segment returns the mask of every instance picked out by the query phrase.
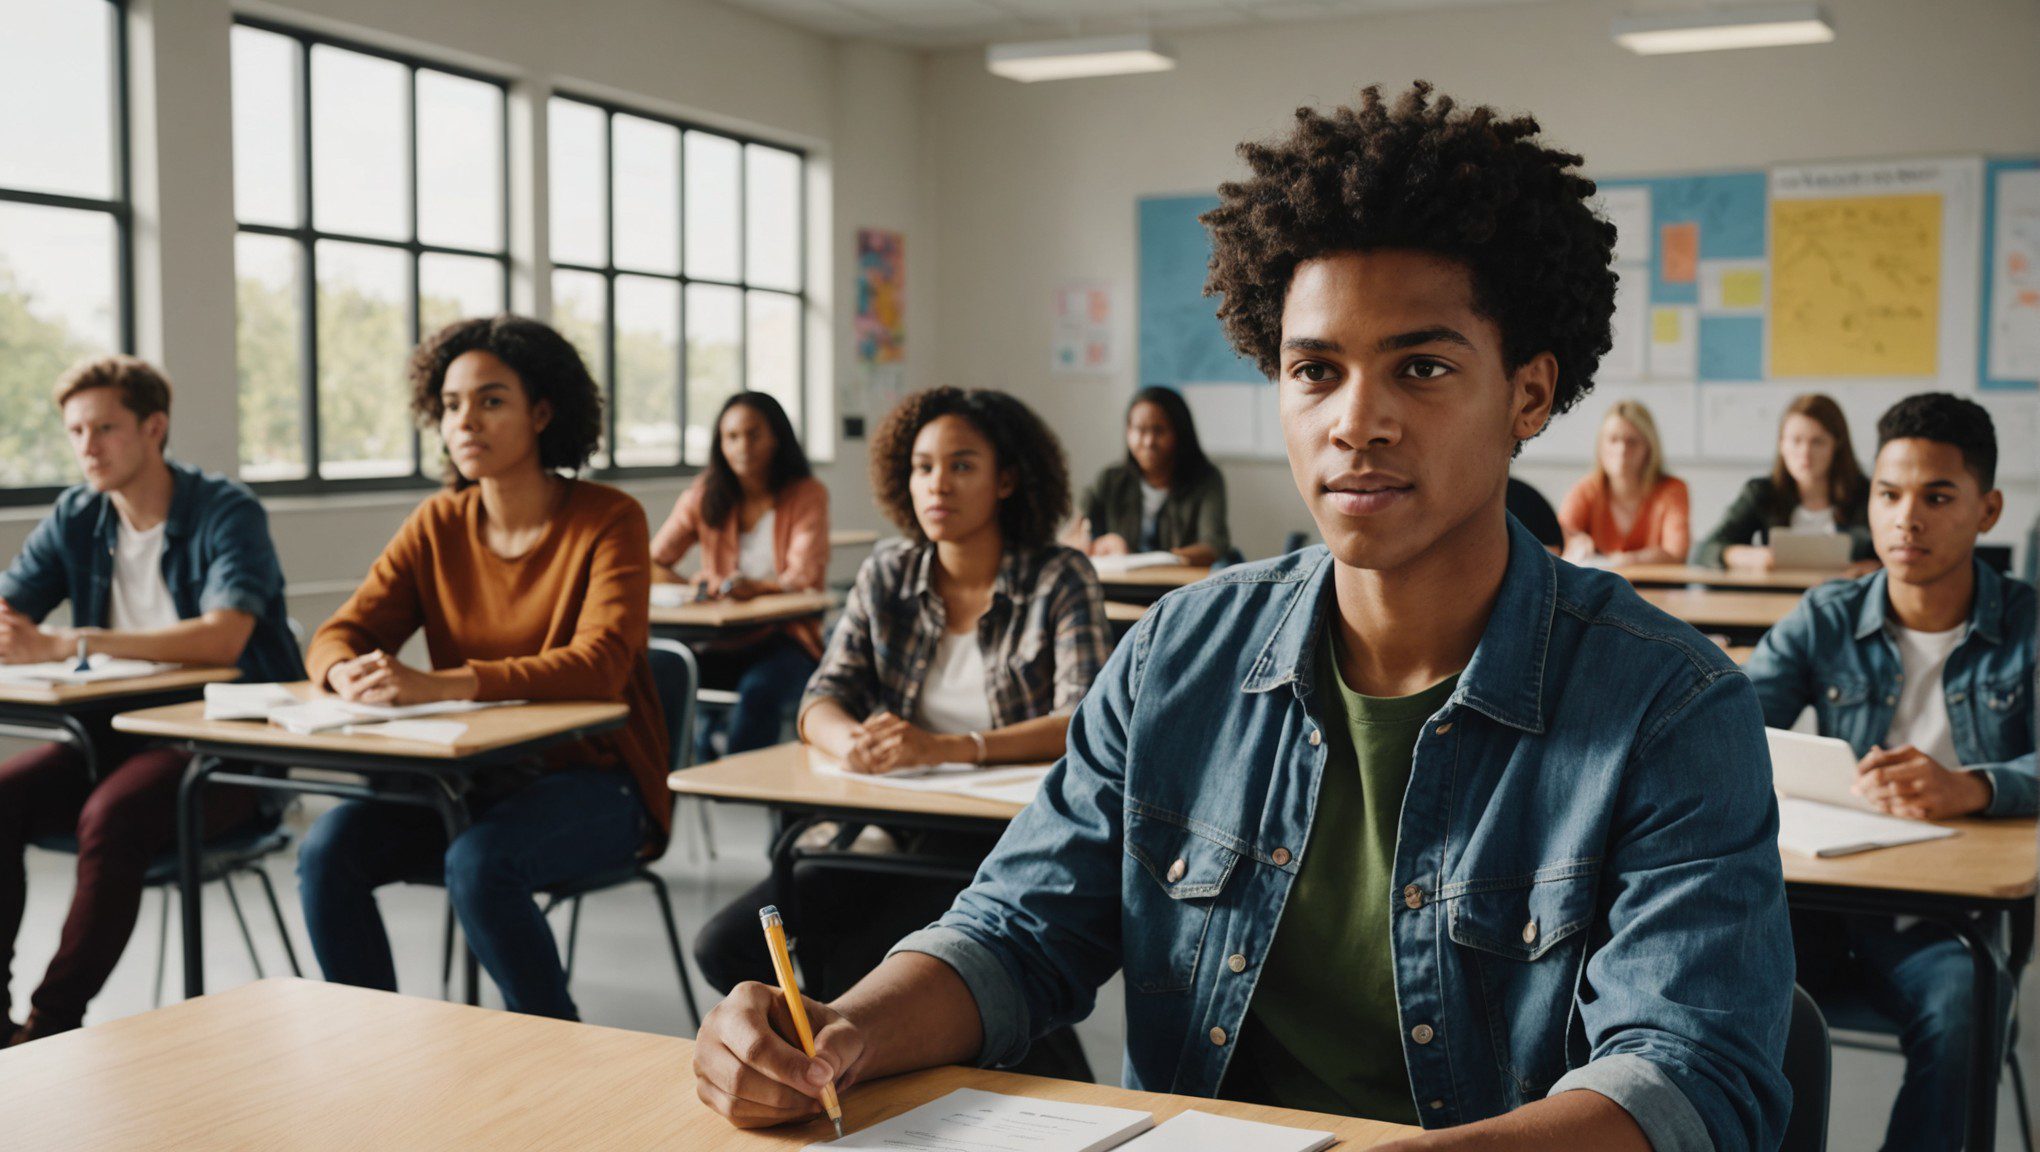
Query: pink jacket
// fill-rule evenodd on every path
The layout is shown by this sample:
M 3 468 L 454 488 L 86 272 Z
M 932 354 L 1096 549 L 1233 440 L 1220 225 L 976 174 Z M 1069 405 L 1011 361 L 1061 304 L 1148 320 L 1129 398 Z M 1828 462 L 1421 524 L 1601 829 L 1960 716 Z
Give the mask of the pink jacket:
M 823 590 L 830 555 L 827 488 L 813 477 L 795 481 L 779 493 L 774 504 L 774 557 L 780 586 L 787 591 Z M 702 553 L 701 574 L 714 584 L 735 574 L 739 552 L 739 517 L 733 513 L 721 527 L 703 524 L 701 510 L 704 487 L 699 477 L 679 499 L 669 517 L 652 539 L 651 556 L 658 565 L 671 569 L 698 543 Z M 822 652 L 820 626 L 812 619 L 781 626 L 818 660 Z

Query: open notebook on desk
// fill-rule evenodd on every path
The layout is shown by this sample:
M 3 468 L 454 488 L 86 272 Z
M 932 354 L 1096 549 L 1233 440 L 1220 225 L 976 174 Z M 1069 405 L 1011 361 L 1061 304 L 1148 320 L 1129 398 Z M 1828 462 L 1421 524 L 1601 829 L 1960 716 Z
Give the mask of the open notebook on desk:
M 1102 577 L 1120 575 L 1140 569 L 1169 566 L 1181 564 L 1182 560 L 1173 553 L 1165 551 L 1155 551 L 1132 554 L 1092 556 L 1090 560 L 1095 571 Z
M 1955 836 L 1956 831 L 1929 823 L 1886 815 L 1852 791 L 1858 759 L 1846 741 L 1767 727 L 1775 787 L 1780 796 L 1780 847 L 1797 855 L 1825 858 Z
M 322 695 L 306 700 L 281 684 L 214 684 L 206 686 L 204 719 L 264 721 L 301 735 L 338 730 L 351 734 L 364 734 L 451 744 L 467 731 L 462 722 L 431 719 L 522 703 L 518 702 L 444 701 L 405 706 L 362 704 Z
M 853 772 L 840 762 L 815 753 L 809 761 L 816 772 L 873 785 L 913 791 L 950 793 L 1025 806 L 1032 801 L 1053 764 L 990 766 L 954 763 L 914 767 L 881 774 Z
M 810 1145 L 810 1149 L 886 1152 L 1235 1152 L 1316 1152 L 1336 1142 L 1332 1133 L 1290 1128 L 1191 1111 L 1180 1114 L 1157 1128 L 1151 1114 L 1142 1111 L 1008 1095 L 965 1088 L 832 1142 Z
M 75 659 L 40 663 L 0 665 L 0 682 L 50 684 L 85 684 L 149 676 L 178 667 L 173 664 L 110 657 L 103 654 L 89 656 L 86 669 L 80 670 Z

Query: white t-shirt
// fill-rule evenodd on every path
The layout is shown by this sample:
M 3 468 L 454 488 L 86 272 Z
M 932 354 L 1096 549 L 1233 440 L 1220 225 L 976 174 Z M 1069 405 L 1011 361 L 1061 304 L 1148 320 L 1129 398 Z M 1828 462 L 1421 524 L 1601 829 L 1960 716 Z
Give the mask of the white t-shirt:
M 936 734 L 957 734 L 991 729 L 993 725 L 989 704 L 985 662 L 975 634 L 958 634 L 945 631 L 929 665 L 914 719 L 918 726 Z
M 165 522 L 145 531 L 135 531 L 123 517 L 119 519 L 108 627 L 121 631 L 154 631 L 175 625 L 181 620 L 162 573 L 162 561 L 165 537 Z
M 774 581 L 778 575 L 775 561 L 774 532 L 775 512 L 768 508 L 751 530 L 740 533 L 737 575 L 756 581 Z
M 1918 632 L 1892 624 L 1887 626 L 1900 654 L 1904 678 L 1896 710 L 1883 746 L 1887 749 L 1910 744 L 1949 770 L 1961 767 L 1954 745 L 1943 682 L 1945 663 L 1967 634 L 1967 624 L 1939 633 Z
M 1819 510 L 1810 510 L 1802 505 L 1796 505 L 1792 511 L 1789 529 L 1795 533 L 1812 534 L 1832 534 L 1838 531 L 1832 507 Z
M 1156 520 L 1161 507 L 1168 497 L 1169 489 L 1150 486 L 1144 479 L 1141 483 L 1142 510 L 1141 519 L 1141 540 L 1135 543 L 1137 550 L 1149 550 L 1150 542 L 1157 540 L 1158 530 Z

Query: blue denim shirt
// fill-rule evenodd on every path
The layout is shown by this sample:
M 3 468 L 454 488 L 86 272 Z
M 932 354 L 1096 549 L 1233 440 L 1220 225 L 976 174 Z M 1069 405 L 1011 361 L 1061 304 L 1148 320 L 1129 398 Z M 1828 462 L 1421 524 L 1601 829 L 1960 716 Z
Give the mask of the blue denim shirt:
M 1640 599 L 1621 578 L 1561 563 L 1512 520 L 1508 571 L 1482 638 L 1452 697 L 1424 726 L 1402 808 L 1392 888 L 1376 893 L 1389 926 L 1411 1099 L 1427 1128 L 1487 1119 L 1557 1092 L 1591 1088 L 1626 1108 L 1659 1151 L 1775 1149 L 1789 1109 L 1781 1067 L 1793 970 L 1768 755 L 1752 687 L 1716 645 Z M 1203 1096 L 1218 1094 L 1287 896 L 1308 852 L 1325 750 L 1314 662 L 1331 595 L 1332 558 L 1320 547 L 1226 572 L 1160 599 L 1116 651 L 1068 730 L 1068 752 L 947 914 L 895 947 L 944 959 L 969 986 L 983 1019 L 982 1063 L 1012 1063 L 1038 1035 L 1088 1015 L 1098 984 L 1125 970 L 1128 1087 Z M 1326 957 L 1324 979 L 1340 979 L 1337 957 Z
M 1807 705 L 1814 708 L 1820 733 L 1849 741 L 1859 758 L 1887 738 L 1901 691 L 1904 665 L 1886 625 L 1888 573 L 1880 571 L 1858 580 L 1829 583 L 1808 593 L 1795 610 L 1765 635 L 1744 669 L 1755 685 L 1768 725 L 1790 728 Z M 2032 816 L 2040 799 L 2040 781 L 2036 781 L 2033 685 L 2036 667 L 2036 598 L 2034 590 L 1976 561 L 1975 595 L 1967 635 L 1946 661 L 1942 685 L 1959 766 L 1986 775 L 1994 792 L 1986 816 Z
M 256 626 L 237 663 L 246 680 L 287 682 L 306 678 L 300 654 L 289 632 L 284 597 L 284 577 L 267 527 L 265 511 L 249 489 L 226 477 L 172 462 L 173 494 L 165 529 L 162 572 L 180 619 L 192 619 L 214 609 L 238 610 L 256 618 Z M 75 627 L 106 627 L 109 615 L 120 516 L 110 497 L 81 484 L 58 495 L 51 513 L 36 525 L 13 564 L 0 577 L 0 597 L 22 614 L 39 621 L 68 599 Z

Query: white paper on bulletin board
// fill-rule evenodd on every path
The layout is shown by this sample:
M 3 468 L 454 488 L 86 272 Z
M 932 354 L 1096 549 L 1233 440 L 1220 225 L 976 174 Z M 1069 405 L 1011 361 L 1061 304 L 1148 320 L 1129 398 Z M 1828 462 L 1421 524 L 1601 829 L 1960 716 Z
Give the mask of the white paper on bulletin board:
M 1285 458 L 1276 386 L 1268 383 L 1185 383 L 1181 390 L 1190 409 L 1203 449 L 1214 458 L 1248 460 L 1279 460 Z

